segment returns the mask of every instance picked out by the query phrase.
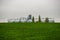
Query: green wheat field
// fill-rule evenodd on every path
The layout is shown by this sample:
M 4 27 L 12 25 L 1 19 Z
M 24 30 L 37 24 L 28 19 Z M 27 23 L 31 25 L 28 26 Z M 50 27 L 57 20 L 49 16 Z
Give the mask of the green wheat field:
M 60 23 L 0 23 L 0 40 L 60 40 Z

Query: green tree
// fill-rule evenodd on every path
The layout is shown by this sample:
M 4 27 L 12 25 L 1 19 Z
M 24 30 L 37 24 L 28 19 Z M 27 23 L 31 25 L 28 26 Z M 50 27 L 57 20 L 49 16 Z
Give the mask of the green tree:
M 41 18 L 39 14 L 38 21 L 39 22 L 41 22 Z
M 32 22 L 34 22 L 34 15 L 32 18 Z
M 48 17 L 46 17 L 45 22 L 48 23 L 49 21 Z

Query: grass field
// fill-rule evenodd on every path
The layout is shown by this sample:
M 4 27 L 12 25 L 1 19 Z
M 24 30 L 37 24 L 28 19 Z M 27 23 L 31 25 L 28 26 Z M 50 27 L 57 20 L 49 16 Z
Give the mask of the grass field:
M 0 23 L 0 40 L 60 40 L 60 23 Z

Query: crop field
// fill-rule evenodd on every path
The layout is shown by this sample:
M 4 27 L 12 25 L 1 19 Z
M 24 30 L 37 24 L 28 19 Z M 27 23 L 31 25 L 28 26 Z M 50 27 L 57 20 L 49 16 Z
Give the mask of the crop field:
M 60 23 L 0 23 L 0 40 L 60 40 Z

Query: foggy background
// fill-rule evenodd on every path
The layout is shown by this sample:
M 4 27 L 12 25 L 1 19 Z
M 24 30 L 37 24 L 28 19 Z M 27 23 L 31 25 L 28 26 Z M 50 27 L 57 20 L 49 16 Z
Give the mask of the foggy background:
M 14 18 L 26 17 L 30 14 L 35 17 L 37 18 L 39 14 L 42 18 L 48 17 L 51 18 L 55 18 L 53 19 L 57 22 L 60 22 L 60 0 L 0 0 L 0 21 L 7 21 L 7 19 Z

